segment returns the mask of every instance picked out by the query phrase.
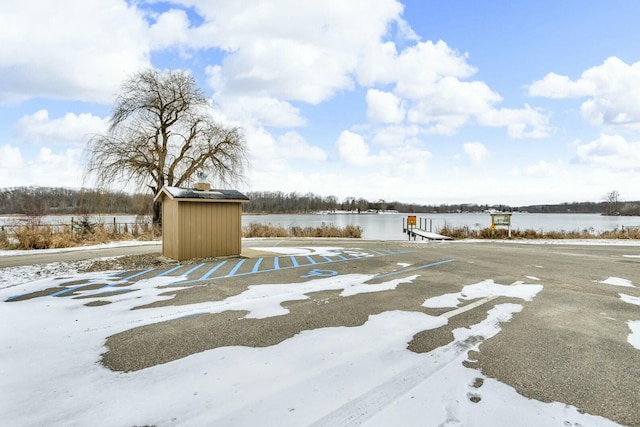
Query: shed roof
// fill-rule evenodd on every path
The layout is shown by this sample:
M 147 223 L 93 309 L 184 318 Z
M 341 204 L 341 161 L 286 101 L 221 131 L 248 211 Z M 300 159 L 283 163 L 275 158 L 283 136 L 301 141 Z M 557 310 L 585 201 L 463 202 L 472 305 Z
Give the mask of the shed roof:
M 166 186 L 155 196 L 154 201 L 160 200 L 163 194 L 173 199 L 198 199 L 204 201 L 238 201 L 245 202 L 250 200 L 247 196 L 236 190 L 221 189 L 199 190 L 191 188 L 186 188 Z

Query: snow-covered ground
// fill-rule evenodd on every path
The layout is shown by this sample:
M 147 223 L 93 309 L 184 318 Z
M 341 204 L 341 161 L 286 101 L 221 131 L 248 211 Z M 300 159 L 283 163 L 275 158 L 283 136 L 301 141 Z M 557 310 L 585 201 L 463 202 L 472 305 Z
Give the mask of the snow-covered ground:
M 448 317 L 415 312 L 391 311 L 370 316 L 363 326 L 323 328 L 305 331 L 276 345 L 264 348 L 224 347 L 198 353 L 178 360 L 129 373 L 113 372 L 99 364 L 107 337 L 136 327 L 201 313 L 214 313 L 230 310 L 248 310 L 248 317 L 287 316 L 283 302 L 304 299 L 309 292 L 341 288 L 343 296 L 387 290 L 416 279 L 412 276 L 371 285 L 365 283 L 374 276 L 362 274 L 343 274 L 299 283 L 253 286 L 242 293 L 222 301 L 131 310 L 167 298 L 160 287 L 178 279 L 159 277 L 132 283 L 133 292 L 115 295 L 98 294 L 95 289 L 82 292 L 88 299 L 42 297 L 8 303 L 6 298 L 58 285 L 60 278 L 109 280 L 105 272 L 79 274 L 77 264 L 40 268 L 40 278 L 36 280 L 31 266 L 0 270 L 0 422 L 8 426 L 132 426 L 136 425 L 173 426 L 336 426 L 359 425 L 382 426 L 612 426 L 616 424 L 606 419 L 582 413 L 562 402 L 544 403 L 522 397 L 512 388 L 463 365 L 468 351 L 479 347 L 476 337 L 487 339 L 501 332 L 501 325 L 524 307 L 516 303 L 495 305 L 480 323 L 454 330 L 455 342 L 422 355 L 407 350 L 407 344 L 416 333 L 446 325 Z M 516 299 L 533 300 L 545 284 L 533 276 L 534 284 L 519 283 L 508 286 L 481 278 L 458 293 L 438 296 L 425 300 L 423 306 L 457 308 L 463 300 L 505 295 Z M 629 344 L 640 350 L 640 321 L 630 322 Z M 600 283 L 634 288 L 630 281 L 620 278 L 608 278 Z M 640 305 L 639 298 L 620 293 L 625 303 Z M 110 300 L 111 304 L 89 307 L 84 305 L 94 300 Z M 282 253 L 292 254 L 293 248 L 281 248 Z

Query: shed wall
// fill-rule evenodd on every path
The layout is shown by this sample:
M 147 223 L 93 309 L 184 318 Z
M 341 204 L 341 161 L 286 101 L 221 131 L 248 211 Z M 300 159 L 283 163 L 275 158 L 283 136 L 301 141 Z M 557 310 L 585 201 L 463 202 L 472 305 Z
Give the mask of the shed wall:
M 175 259 L 179 259 L 179 232 L 178 201 L 165 198 L 162 203 L 163 231 L 162 229 L 163 253 L 164 256 Z
M 178 204 L 178 236 L 176 244 L 179 253 L 173 258 L 181 260 L 193 258 L 201 258 L 215 256 L 222 256 L 239 255 L 241 251 L 241 203 L 225 202 L 193 203 L 183 202 Z

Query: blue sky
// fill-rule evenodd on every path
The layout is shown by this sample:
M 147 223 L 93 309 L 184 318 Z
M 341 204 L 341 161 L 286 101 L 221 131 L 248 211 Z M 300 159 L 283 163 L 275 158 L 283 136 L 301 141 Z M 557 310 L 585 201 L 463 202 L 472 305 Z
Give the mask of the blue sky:
M 243 191 L 281 191 L 425 203 L 501 203 L 514 205 L 601 200 L 608 191 L 619 190 L 622 200 L 640 200 L 640 51 L 636 30 L 640 4 L 634 1 L 522 1 L 270 0 L 222 0 L 146 1 L 96 0 L 51 2 L 30 0 L 0 4 L 0 187 L 32 185 L 82 187 L 83 150 L 90 135 L 105 132 L 115 92 L 124 78 L 147 67 L 189 70 L 212 100 L 220 123 L 243 126 L 250 160 L 245 180 L 233 185 Z

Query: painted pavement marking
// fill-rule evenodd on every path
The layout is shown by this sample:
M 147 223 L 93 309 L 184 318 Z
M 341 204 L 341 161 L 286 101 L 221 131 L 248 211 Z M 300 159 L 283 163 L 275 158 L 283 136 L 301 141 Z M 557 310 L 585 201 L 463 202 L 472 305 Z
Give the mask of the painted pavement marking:
M 383 278 L 394 275 L 401 274 L 413 271 L 415 271 L 431 267 L 448 263 L 455 261 L 455 259 L 449 259 L 427 264 L 416 267 L 407 268 L 387 273 L 374 276 L 373 279 Z
M 334 276 L 338 274 L 338 272 L 333 270 L 329 270 L 313 269 L 308 274 L 300 276 L 301 278 L 320 277 L 329 277 Z
M 178 280 L 167 286 L 172 286 L 218 279 L 270 272 L 294 268 L 300 268 L 319 265 L 396 255 L 412 252 L 411 250 L 377 250 L 347 249 L 340 252 L 292 255 L 284 257 L 273 257 L 273 267 L 262 257 L 254 259 L 238 259 L 235 264 L 231 261 L 224 260 L 214 264 L 206 263 L 200 263 L 181 273 L 178 271 L 187 266 L 181 265 L 165 269 L 151 268 L 140 271 L 130 270 L 120 271 L 107 276 L 103 279 L 91 279 L 84 283 L 65 288 L 48 295 L 53 297 L 69 296 L 79 289 L 108 280 L 110 282 L 98 290 L 105 292 L 114 292 L 113 286 L 123 285 L 134 279 L 162 277 L 167 276 L 186 277 L 188 280 Z M 407 269 L 376 276 L 376 278 L 420 269 L 454 260 L 446 260 L 424 266 Z M 322 275 L 334 275 L 334 270 L 326 270 L 315 268 L 305 277 L 316 277 Z M 9 297 L 4 301 L 11 301 L 21 297 L 29 296 L 32 292 Z M 210 267 L 203 274 L 191 279 L 187 278 L 199 273 L 206 266 Z M 240 267 L 250 264 L 253 260 L 253 265 L 248 265 L 248 271 L 242 272 Z M 118 286 L 117 290 L 125 289 L 125 286 Z M 65 286 L 62 282 L 59 286 Z

